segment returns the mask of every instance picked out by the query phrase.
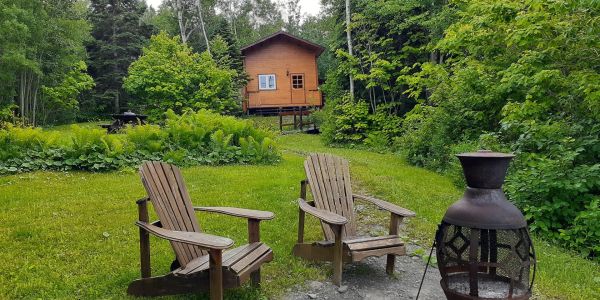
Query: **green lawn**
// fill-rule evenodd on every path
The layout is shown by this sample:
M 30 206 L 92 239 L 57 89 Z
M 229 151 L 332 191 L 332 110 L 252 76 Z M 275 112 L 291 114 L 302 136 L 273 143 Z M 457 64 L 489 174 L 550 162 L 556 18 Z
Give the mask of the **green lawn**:
M 40 172 L 0 177 L 0 260 L 4 265 L 0 270 L 0 298 L 124 298 L 128 282 L 139 277 L 138 232 L 133 223 L 137 215 L 135 200 L 145 195 L 137 173 L 132 171 L 97 174 L 78 172 L 60 173 Z M 261 292 L 247 288 L 225 292 L 228 298 L 256 298 L 259 294 L 269 297 L 281 295 L 287 287 L 311 279 L 324 279 L 330 275 L 330 268 L 323 264 L 310 264 L 291 256 L 291 249 L 296 239 L 297 221 L 297 206 L 295 201 L 299 193 L 299 181 L 304 177 L 302 165 L 304 154 L 310 151 L 329 152 L 344 156 L 350 160 L 355 189 L 381 197 L 416 211 L 419 216 L 410 222 L 408 236 L 424 245 L 430 245 L 435 228 L 447 206 L 462 195 L 449 179 L 429 171 L 409 166 L 395 155 L 374 153 L 362 150 L 325 148 L 316 136 L 302 135 L 289 135 L 278 138 L 284 153 L 281 164 L 269 166 L 249 166 L 195 167 L 182 169 L 195 206 L 234 206 L 275 211 L 276 219 L 262 224 L 262 239 L 274 249 L 275 261 L 264 266 L 263 277 L 264 282 Z M 548 298 L 589 299 L 600 298 L 600 269 L 598 265 L 558 248 L 535 240 L 540 262 L 536 292 Z M 231 237 L 239 243 L 246 242 L 246 224 L 243 219 L 204 213 L 198 214 L 202 228 L 207 232 Z M 153 274 L 165 274 L 174 256 L 167 242 L 152 239 Z M 311 217 L 307 229 L 307 239 L 317 239 L 320 235 L 320 227 Z

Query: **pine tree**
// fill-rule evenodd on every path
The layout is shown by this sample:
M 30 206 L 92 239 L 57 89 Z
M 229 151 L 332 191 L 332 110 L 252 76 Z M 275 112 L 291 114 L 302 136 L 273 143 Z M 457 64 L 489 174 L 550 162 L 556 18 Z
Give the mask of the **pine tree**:
M 90 20 L 93 26 L 92 33 L 94 40 L 88 48 L 90 60 L 90 72 L 96 83 L 93 98 L 93 107 L 81 107 L 85 110 L 93 109 L 97 112 L 113 112 L 118 113 L 127 103 L 127 96 L 122 88 L 123 78 L 127 73 L 129 65 L 140 56 L 142 48 L 148 40 L 152 32 L 152 27 L 142 22 L 147 7 L 144 1 L 140 0 L 91 0 L 90 13 Z

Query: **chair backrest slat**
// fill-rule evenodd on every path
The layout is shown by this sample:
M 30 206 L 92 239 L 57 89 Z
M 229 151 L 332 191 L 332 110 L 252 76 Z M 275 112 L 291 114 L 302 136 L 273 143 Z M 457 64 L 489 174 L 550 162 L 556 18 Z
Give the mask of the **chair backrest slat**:
M 307 177 L 315 203 L 317 208 L 332 212 L 346 217 L 348 221 L 342 232 L 343 236 L 354 236 L 356 233 L 356 227 L 348 163 L 345 159 L 328 154 L 310 154 L 305 161 L 304 165 Z M 329 225 L 321 222 L 326 240 L 334 240 L 334 235 Z
M 145 188 L 156 212 L 164 228 L 170 230 L 196 232 L 202 232 L 194 213 L 191 201 L 180 172 L 177 167 L 161 162 L 145 162 L 140 168 L 140 174 Z M 181 266 L 185 266 L 189 262 L 195 258 L 207 254 L 203 249 L 193 245 L 189 245 L 177 242 L 171 242 L 172 247 Z

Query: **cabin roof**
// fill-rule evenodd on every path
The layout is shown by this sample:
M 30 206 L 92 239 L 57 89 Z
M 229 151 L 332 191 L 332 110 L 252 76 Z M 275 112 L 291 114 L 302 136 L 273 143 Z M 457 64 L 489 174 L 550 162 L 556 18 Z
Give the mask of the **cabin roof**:
M 263 45 L 271 41 L 278 39 L 284 40 L 293 43 L 297 45 L 315 52 L 317 57 L 326 49 L 322 46 L 317 44 L 293 35 L 284 31 L 280 31 L 265 37 L 251 44 L 245 46 L 241 48 L 242 55 L 244 55 L 251 51 L 258 49 Z

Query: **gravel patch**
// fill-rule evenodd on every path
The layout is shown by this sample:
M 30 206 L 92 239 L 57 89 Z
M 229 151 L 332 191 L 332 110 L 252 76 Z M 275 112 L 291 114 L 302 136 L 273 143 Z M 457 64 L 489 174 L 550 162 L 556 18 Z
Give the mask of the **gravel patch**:
M 396 258 L 395 276 L 388 276 L 385 270 L 386 256 L 377 258 L 368 258 L 359 263 L 344 265 L 342 286 L 338 287 L 332 284 L 331 279 L 325 282 L 309 281 L 294 287 L 281 298 L 286 300 L 315 299 L 348 299 L 352 300 L 369 299 L 385 300 L 390 299 L 415 299 L 426 263 L 419 257 L 404 256 Z M 428 300 L 444 299 L 445 297 L 439 284 L 440 276 L 438 270 L 434 267 L 429 267 L 419 299 Z M 412 253 L 421 247 L 408 244 L 407 253 Z M 330 263 L 323 263 L 324 268 L 330 267 Z

